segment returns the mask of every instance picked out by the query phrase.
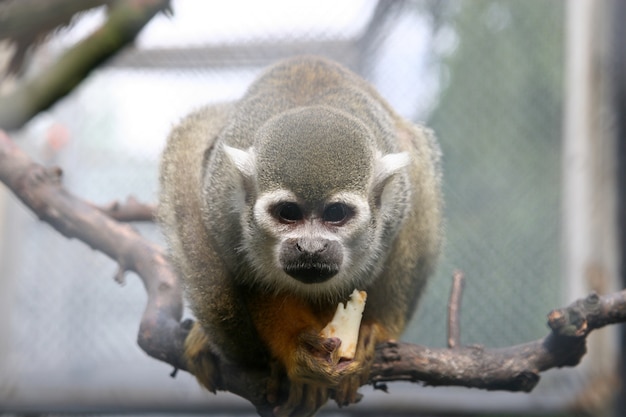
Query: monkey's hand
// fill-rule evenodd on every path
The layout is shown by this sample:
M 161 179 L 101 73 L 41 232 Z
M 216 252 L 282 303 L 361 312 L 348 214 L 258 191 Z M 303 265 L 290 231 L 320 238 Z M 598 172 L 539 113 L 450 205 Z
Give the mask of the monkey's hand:
M 299 338 L 300 343 L 298 348 L 294 357 L 295 365 L 288 372 L 290 379 L 295 380 L 309 381 L 320 384 L 324 384 L 331 387 L 336 386 L 342 378 L 357 371 L 359 366 L 355 361 L 342 359 L 340 347 L 343 342 L 337 337 L 331 337 L 327 338 L 315 332 L 303 332 Z
M 388 339 L 387 335 L 377 323 L 362 323 L 359 332 L 359 336 L 355 356 L 350 365 L 355 371 L 342 377 L 337 385 L 332 396 L 340 407 L 361 401 L 362 396 L 358 391 L 359 387 L 365 384 L 369 379 L 370 370 L 374 360 L 376 345 L 380 342 Z
M 281 296 L 264 296 L 256 299 L 248 305 L 256 319 L 258 333 L 263 338 L 276 362 L 271 377 L 268 381 L 267 393 L 268 401 L 276 406 L 275 413 L 279 416 L 304 416 L 311 415 L 326 402 L 331 391 L 338 388 L 342 379 L 359 373 L 359 361 L 341 359 L 341 335 L 329 336 L 322 334 L 322 328 L 331 320 L 333 312 L 332 307 L 323 315 L 298 298 Z M 285 379 L 288 384 L 289 391 L 283 393 L 280 389 Z
M 314 415 L 319 408 L 327 402 L 330 393 L 330 389 L 341 386 L 342 379 L 358 372 L 358 363 L 351 360 L 347 361 L 340 358 L 340 350 L 341 340 L 335 337 L 325 338 L 313 331 L 305 331 L 299 337 L 299 345 L 293 357 L 294 364 L 286 366 L 289 383 L 289 392 L 286 401 L 274 410 L 277 417 L 302 417 Z M 273 383 L 277 384 L 281 376 L 274 374 Z
M 200 384 L 212 393 L 216 393 L 218 372 L 216 362 L 216 358 L 210 350 L 208 337 L 202 326 L 196 321 L 185 340 L 185 357 L 189 371 L 194 374 Z

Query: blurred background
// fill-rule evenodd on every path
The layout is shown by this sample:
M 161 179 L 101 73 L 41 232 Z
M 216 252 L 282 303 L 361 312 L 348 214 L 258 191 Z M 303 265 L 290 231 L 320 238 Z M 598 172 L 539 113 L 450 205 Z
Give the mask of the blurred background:
M 221 2 L 177 0 L 171 2 L 173 16 L 156 15 L 141 32 L 133 45 L 98 67 L 72 93 L 10 133 L 22 149 L 39 162 L 64 168 L 64 185 L 76 195 L 101 205 L 133 195 L 145 203 L 157 202 L 159 156 L 170 128 L 191 111 L 206 104 L 237 99 L 263 68 L 281 58 L 299 54 L 320 54 L 339 61 L 371 82 L 402 116 L 435 129 L 442 146 L 446 208 L 446 243 L 443 258 L 404 340 L 434 347 L 446 345 L 447 303 L 454 269 L 461 269 L 466 276 L 461 325 L 462 343 L 504 348 L 546 336 L 546 313 L 594 290 L 613 290 L 614 281 L 591 282 L 569 259 L 582 259 L 570 242 L 596 242 L 579 235 L 571 213 L 572 186 L 566 133 L 576 131 L 577 116 L 568 116 L 569 87 L 578 85 L 567 77 L 572 50 L 599 52 L 583 35 L 596 33 L 598 19 L 564 1 L 453 0 L 435 1 L 318 0 L 314 2 L 234 0 Z M 112 280 L 118 265 L 80 242 L 68 240 L 41 222 L 12 196 L 0 188 L 0 415 L 132 414 L 193 412 L 254 415 L 251 405 L 227 392 L 214 396 L 201 390 L 192 377 L 182 371 L 172 379 L 170 367 L 145 355 L 135 343 L 146 296 L 140 280 L 130 273 L 123 288 Z M 341 410 L 330 404 L 325 410 L 330 415 L 608 415 L 617 386 L 617 334 L 610 329 L 589 345 L 597 347 L 579 368 L 548 371 L 532 394 L 493 392 L 392 383 L 389 395 L 364 387 L 364 402 Z M 0 94 L 11 94 L 23 81 L 41 76 L 60 55 L 93 32 L 107 19 L 106 7 L 98 7 L 76 16 L 69 27 L 55 32 L 27 57 L 20 77 L 6 77 L 0 86 Z M 148 222 L 133 224 L 148 239 L 163 243 L 158 227 Z M 0 50 L 0 63 L 11 55 L 10 45 Z M 573 36 L 583 36 L 583 43 L 570 50 Z M 602 199 L 611 216 L 611 196 Z M 602 236 L 603 244 L 611 245 L 615 236 Z

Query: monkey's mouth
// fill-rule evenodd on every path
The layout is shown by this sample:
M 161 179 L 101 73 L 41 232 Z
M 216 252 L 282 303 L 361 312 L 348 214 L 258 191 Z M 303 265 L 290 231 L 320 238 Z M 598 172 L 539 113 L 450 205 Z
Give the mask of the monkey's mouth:
M 330 279 L 339 272 L 339 266 L 337 265 L 322 263 L 297 263 L 289 265 L 285 265 L 284 270 L 287 274 L 299 281 L 308 284 L 322 283 Z

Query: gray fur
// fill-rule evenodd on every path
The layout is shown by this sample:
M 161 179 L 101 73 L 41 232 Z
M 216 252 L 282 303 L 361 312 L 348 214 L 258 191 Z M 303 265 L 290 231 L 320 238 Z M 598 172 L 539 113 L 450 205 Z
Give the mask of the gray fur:
M 439 149 L 431 131 L 402 119 L 367 83 L 339 65 L 321 58 L 303 57 L 280 62 L 262 74 L 239 102 L 204 108 L 191 115 L 172 131 L 163 157 L 159 216 L 194 313 L 210 336 L 213 351 L 233 360 L 258 365 L 266 351 L 247 312 L 257 294 L 265 292 L 285 292 L 323 303 L 336 303 L 356 288 L 369 292 L 364 316 L 382 323 L 391 335 L 400 335 L 437 260 L 441 242 L 442 205 L 440 192 Z M 281 196 L 283 191 L 291 193 L 312 214 L 327 205 L 334 196 L 344 193 L 369 210 L 366 224 L 354 228 L 349 222 L 335 233 L 311 227 L 304 233 L 319 233 L 338 241 L 352 262 L 326 283 L 305 284 L 291 278 L 276 266 L 274 259 L 282 231 L 255 220 L 255 205 L 261 197 Z

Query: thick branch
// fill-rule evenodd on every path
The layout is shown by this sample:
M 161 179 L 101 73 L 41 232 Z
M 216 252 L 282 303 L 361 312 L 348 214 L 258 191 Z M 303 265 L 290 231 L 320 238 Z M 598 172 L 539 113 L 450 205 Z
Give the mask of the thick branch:
M 49 169 L 35 163 L 10 140 L 7 135 L 0 131 L 0 180 L 10 188 L 16 196 L 42 220 L 49 224 L 66 237 L 79 239 L 94 249 L 104 253 L 120 264 L 121 273 L 127 270 L 136 272 L 141 278 L 148 294 L 148 303 L 142 319 L 138 343 L 145 351 L 152 356 L 181 368 L 182 346 L 186 332 L 180 325 L 182 313 L 182 297 L 178 280 L 163 252 L 160 248 L 144 239 L 128 225 L 118 223 L 96 208 L 70 194 L 61 184 L 61 170 L 57 168 Z
M 401 380 L 413 382 L 422 382 L 426 385 L 437 386 L 462 386 L 490 390 L 501 390 L 530 392 L 539 381 L 541 372 L 552 368 L 577 365 L 585 352 L 585 338 L 564 338 L 550 334 L 544 339 L 520 345 L 498 349 L 489 349 L 479 346 L 462 347 L 451 349 L 431 349 L 423 346 L 391 342 L 378 346 L 376 360 L 372 370 L 371 382 L 376 383 Z
M 107 22 L 98 30 L 88 37 L 77 44 L 62 55 L 57 62 L 36 78 L 27 82 L 16 90 L 0 98 L 0 128 L 7 129 L 17 129 L 39 112 L 46 109 L 59 99 L 67 94 L 77 85 L 95 68 L 122 48 L 133 41 L 138 33 L 153 16 L 169 7 L 169 0 L 129 0 L 117 2 L 111 7 Z
M 76 198 L 60 185 L 60 169 L 47 169 L 33 162 L 0 131 L 0 179 L 37 215 L 67 237 L 79 239 L 120 263 L 122 270 L 134 270 L 143 281 L 148 293 L 148 303 L 140 326 L 139 345 L 150 355 L 181 369 L 186 369 L 182 357 L 182 347 L 190 325 L 190 321 L 181 322 L 182 299 L 177 280 L 161 249 L 140 237 L 130 226 L 116 222 L 97 208 Z M 492 390 L 531 391 L 538 381 L 540 372 L 551 368 L 577 365 L 585 352 L 585 337 L 593 330 L 610 324 L 626 321 L 626 290 L 615 294 L 600 297 L 594 294 L 563 309 L 553 310 L 549 315 L 550 334 L 541 340 L 507 348 L 459 347 L 451 349 L 432 349 L 422 346 L 391 341 L 378 346 L 369 382 L 379 385 L 389 381 L 403 380 L 433 385 L 455 385 Z M 220 389 L 233 392 L 255 403 L 260 414 L 270 414 L 265 400 L 266 374 L 251 374 L 223 362 L 220 366 Z
M 592 331 L 607 325 L 626 322 L 626 289 L 616 293 L 604 296 L 592 294 L 585 298 L 576 301 L 567 307 L 549 312 L 548 323 L 552 329 L 552 333 L 540 340 L 521 345 L 498 349 L 486 349 L 482 347 L 466 347 L 451 349 L 432 349 L 415 345 L 391 343 L 378 347 L 376 361 L 373 368 L 371 382 L 380 382 L 402 380 L 416 382 L 420 381 L 428 385 L 456 385 L 490 390 L 531 391 L 539 380 L 539 373 L 549 369 L 567 366 L 576 366 L 586 352 L 585 337 Z

